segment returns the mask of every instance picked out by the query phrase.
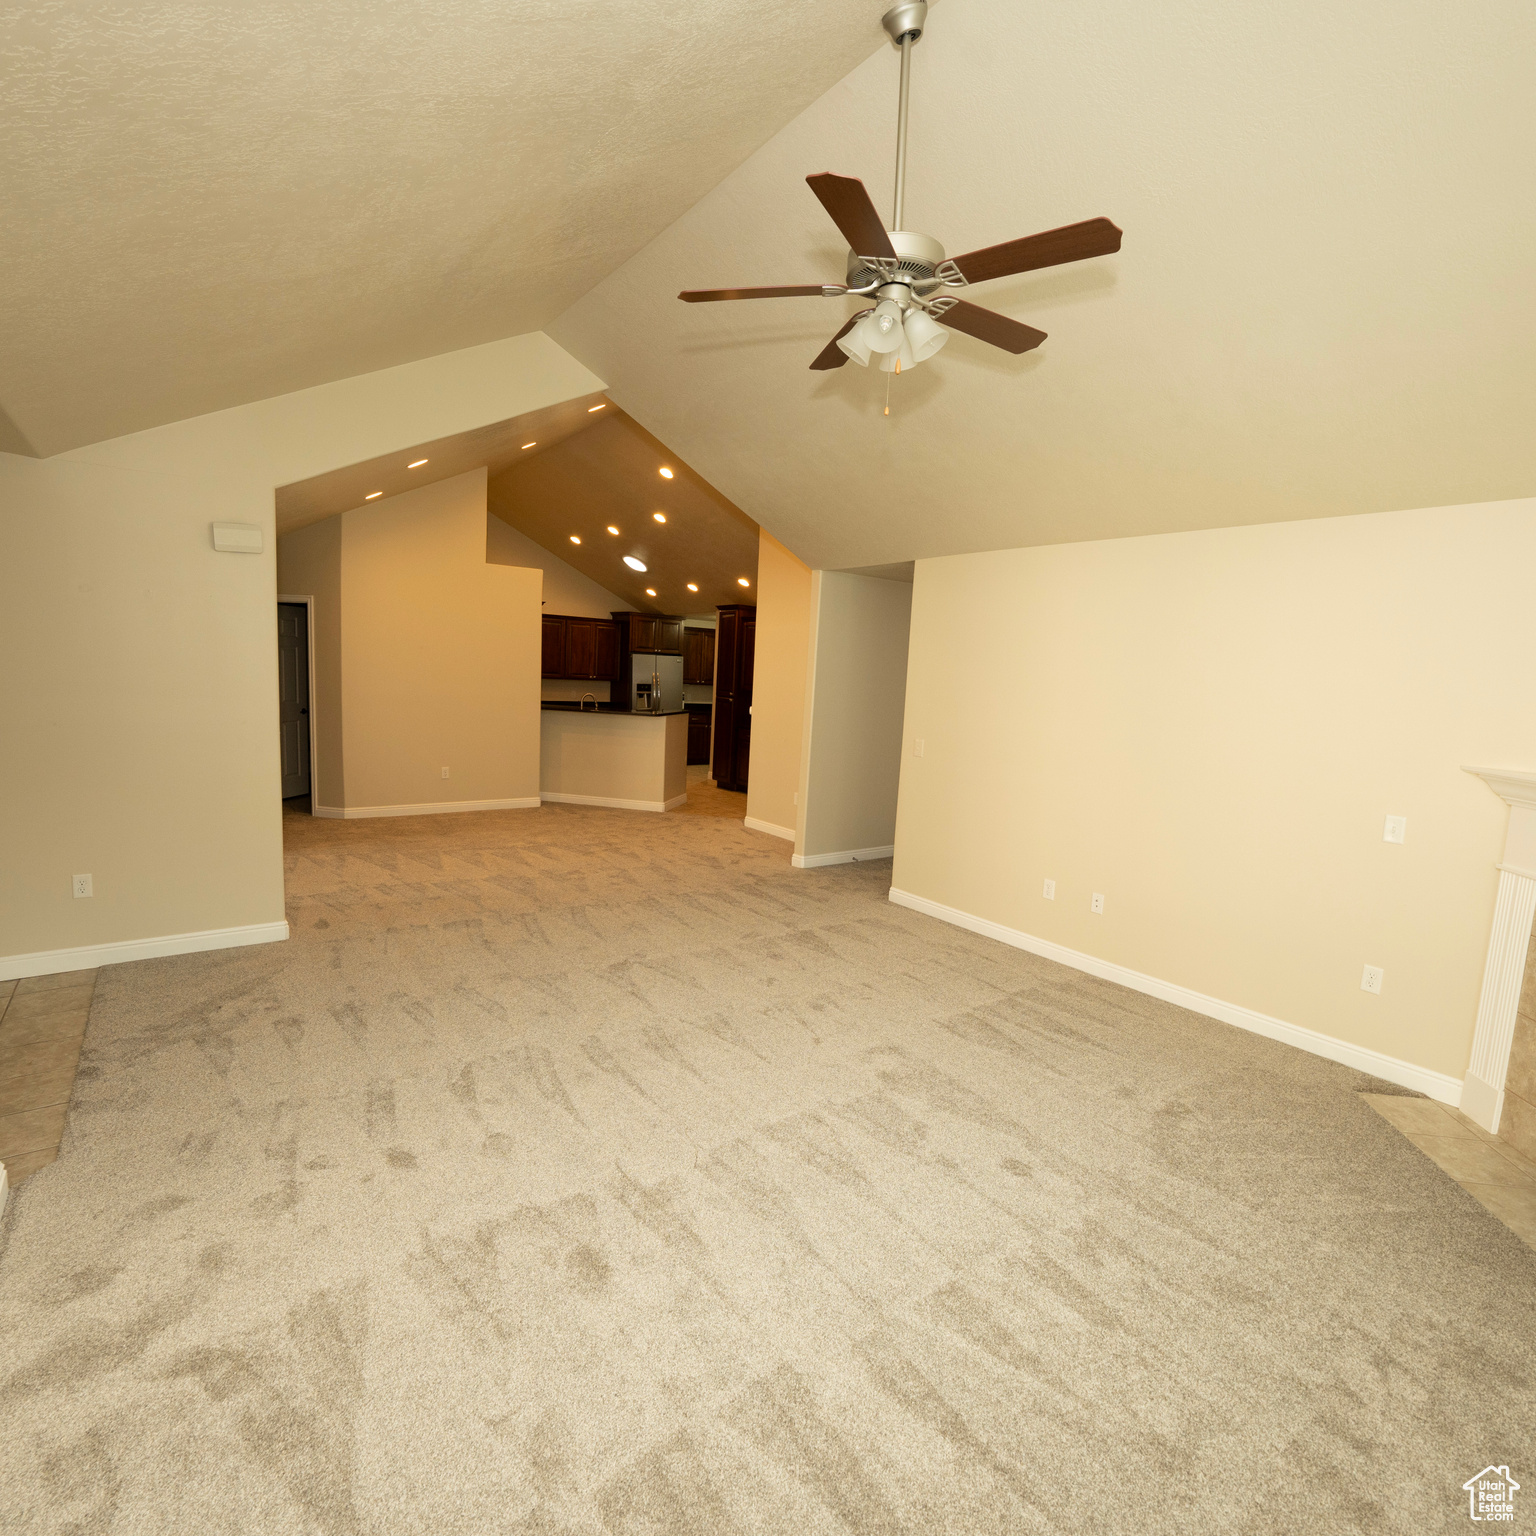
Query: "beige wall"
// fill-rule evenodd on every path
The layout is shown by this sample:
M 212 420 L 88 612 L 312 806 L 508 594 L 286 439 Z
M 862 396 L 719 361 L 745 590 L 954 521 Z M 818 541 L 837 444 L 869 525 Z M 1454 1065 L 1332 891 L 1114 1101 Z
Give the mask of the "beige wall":
M 309 641 L 314 690 L 310 703 L 313 726 L 312 805 L 344 805 L 344 778 L 341 655 L 342 637 L 341 588 L 342 518 L 338 515 L 285 536 L 277 542 L 277 584 L 280 595 L 313 597 Z
M 9 576 L 0 621 L 5 666 L 0 720 L 25 723 L 26 750 L 0 753 L 0 975 L 98 961 L 89 951 L 113 942 L 154 943 L 174 936 L 260 927 L 254 937 L 280 934 L 284 913 L 277 729 L 275 486 L 603 389 L 603 383 L 544 336 L 536 333 L 185 421 L 41 460 L 0 453 L 0 568 Z M 217 520 L 253 523 L 265 531 L 261 556 L 223 554 L 212 550 L 208 524 Z M 69 877 L 93 873 L 95 897 L 73 900 Z M 28 959 L 40 952 L 69 948 L 83 955 Z
M 750 765 L 746 812 L 748 819 L 795 834 L 804 726 L 812 576 L 811 571 L 766 531 L 759 531 L 756 630 Z
M 342 515 L 342 662 L 346 777 L 344 809 L 350 814 L 386 807 L 538 800 L 540 570 L 492 564 L 486 560 L 486 472 L 483 468 Z
M 1468 1061 L 1507 810 L 1462 764 L 1536 768 L 1536 674 L 1531 643 L 1530 575 L 1536 568 L 1536 501 L 1520 501 L 951 557 L 918 562 L 894 885 L 928 899 L 1216 998 L 1459 1079 Z M 1383 842 L 1386 815 L 1407 815 L 1406 843 Z M 1360 990 L 1365 963 L 1386 969 L 1380 997 Z M 1089 912 L 1094 891 L 1107 897 L 1102 917 Z M 1056 879 L 1056 900 L 1042 899 L 1043 879 Z
M 806 694 L 809 720 L 802 763 L 795 861 L 821 860 L 841 854 L 888 850 L 894 842 L 913 589 L 908 583 L 837 572 L 815 572 L 811 597 L 812 623 Z
M 649 717 L 641 714 L 548 711 L 541 714 L 540 791 L 546 800 L 606 804 L 632 810 L 661 811 L 686 798 L 687 716 L 681 713 Z

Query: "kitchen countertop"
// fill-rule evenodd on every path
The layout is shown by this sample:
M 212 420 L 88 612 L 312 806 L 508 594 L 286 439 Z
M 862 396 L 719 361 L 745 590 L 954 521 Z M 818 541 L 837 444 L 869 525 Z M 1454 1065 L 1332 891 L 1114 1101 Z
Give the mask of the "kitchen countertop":
M 620 709 L 609 703 L 599 703 L 595 712 L 604 715 L 633 716 L 639 718 L 665 718 L 669 715 L 687 713 L 686 709 L 657 711 Z M 591 709 L 583 711 L 577 702 L 567 701 L 541 701 L 541 710 L 575 713 L 594 713 Z

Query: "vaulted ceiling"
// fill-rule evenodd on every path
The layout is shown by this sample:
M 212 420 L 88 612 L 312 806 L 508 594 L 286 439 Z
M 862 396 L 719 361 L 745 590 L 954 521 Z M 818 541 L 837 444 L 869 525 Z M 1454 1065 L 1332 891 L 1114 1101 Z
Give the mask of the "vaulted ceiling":
M 194 6 L 169 0 L 40 0 L 0 10 L 0 450 L 40 454 L 539 328 L 674 220 L 764 140 L 883 43 L 864 0 L 624 0 L 218 0 Z
M 877 23 L 887 0 L 452 0 L 111 5 L 102 0 L 43 0 L 0 13 L 0 450 L 44 452 L 541 327 L 607 381 L 611 398 L 740 509 L 817 567 L 881 566 L 956 551 L 1536 495 L 1536 198 L 1536 10 L 1525 0 L 1291 0 L 1283 7 L 1194 0 L 942 0 L 915 55 L 907 225 L 936 235 L 952 254 L 1096 214 L 1124 227 L 1120 255 L 996 282 L 967 295 L 1050 333 L 1041 349 L 1016 359 L 964 336 L 895 383 L 852 365 L 828 374 L 805 367 L 854 306 L 841 298 L 682 306 L 679 288 L 840 280 L 846 249 L 803 181 L 823 169 L 864 178 L 883 213 L 890 205 L 897 62 Z
M 846 248 L 803 180 L 826 169 L 864 179 L 883 214 L 890 211 L 898 59 L 889 47 L 873 55 L 547 329 L 607 382 L 611 396 L 804 560 L 821 567 L 862 566 L 970 550 L 1536 495 L 1536 196 L 1536 9 L 1527 1 L 1291 0 L 1285 5 L 1116 0 L 943 0 L 915 54 L 906 226 L 937 236 L 951 255 L 1099 214 L 1124 228 L 1121 254 L 973 288 L 966 296 L 1049 332 L 1041 349 L 1016 358 L 957 334 L 936 358 L 895 380 L 884 416 L 886 376 L 851 365 L 827 374 L 806 368 L 857 302 L 813 297 L 684 306 L 679 289 L 842 280 Z

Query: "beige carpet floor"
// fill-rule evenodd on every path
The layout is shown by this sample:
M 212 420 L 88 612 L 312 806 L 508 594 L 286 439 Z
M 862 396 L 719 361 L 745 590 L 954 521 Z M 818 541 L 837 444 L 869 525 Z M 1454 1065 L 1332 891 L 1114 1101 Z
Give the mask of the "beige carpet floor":
M 0 1524 L 7 1533 L 623 1533 L 1188 1533 L 1427 1532 L 1467 1528 L 1464 1479 L 1505 1462 L 1536 1501 L 1536 1257 L 1362 1100 L 1359 1074 L 1058 967 L 887 903 L 888 863 L 793 872 L 787 844 L 724 820 L 550 806 L 538 811 L 355 822 L 289 820 L 290 943 L 103 968 L 98 979 L 61 1155 L 14 1195 L 0 1234 Z

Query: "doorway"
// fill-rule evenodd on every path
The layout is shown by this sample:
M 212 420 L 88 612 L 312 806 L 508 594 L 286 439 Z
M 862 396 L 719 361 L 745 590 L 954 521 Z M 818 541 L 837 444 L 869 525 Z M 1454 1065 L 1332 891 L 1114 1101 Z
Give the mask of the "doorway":
M 307 810 L 313 808 L 292 803 L 312 796 L 312 768 L 309 609 L 307 602 L 278 602 L 279 718 L 282 795 L 286 810 Z

